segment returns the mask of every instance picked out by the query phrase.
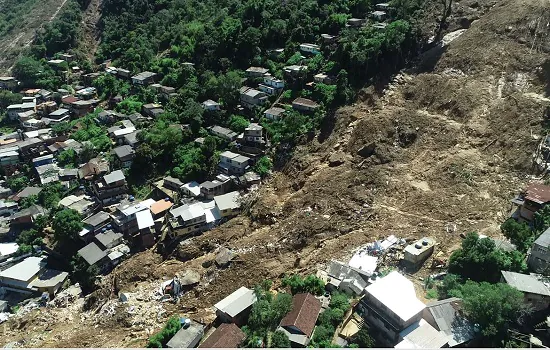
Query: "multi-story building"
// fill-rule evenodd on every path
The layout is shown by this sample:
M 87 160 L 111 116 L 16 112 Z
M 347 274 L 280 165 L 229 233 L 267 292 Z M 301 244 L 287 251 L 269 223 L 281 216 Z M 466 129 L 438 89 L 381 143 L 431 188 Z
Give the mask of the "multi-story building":
M 125 176 L 121 170 L 116 170 L 102 177 L 100 181 L 96 182 L 93 186 L 93 190 L 95 194 L 99 200 L 103 205 L 108 205 L 116 202 L 121 200 L 127 192 L 127 188 Z

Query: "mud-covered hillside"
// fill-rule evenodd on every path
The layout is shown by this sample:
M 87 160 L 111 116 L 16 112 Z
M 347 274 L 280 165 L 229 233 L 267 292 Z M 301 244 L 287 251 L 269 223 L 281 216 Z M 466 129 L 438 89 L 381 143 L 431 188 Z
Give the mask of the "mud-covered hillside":
M 119 266 L 103 280 L 103 288 L 87 298 L 74 301 L 67 306 L 37 310 L 11 320 L 0 333 L 2 339 L 33 347 L 58 346 L 85 347 L 142 346 L 172 313 L 205 320 L 212 316 L 211 306 L 240 285 L 252 286 L 259 281 L 291 272 L 314 272 L 318 266 L 334 258 L 345 259 L 358 246 L 391 234 L 406 238 L 435 237 L 438 242 L 437 250 L 447 256 L 460 245 L 460 233 L 475 231 L 494 237 L 500 236 L 499 226 L 509 212 L 509 199 L 533 176 L 532 155 L 545 132 L 543 124 L 550 102 L 550 39 L 548 28 L 550 9 L 546 0 L 499 0 L 465 30 L 449 34 L 446 46 L 424 54 L 415 67 L 401 72 L 387 85 L 366 87 L 355 104 L 339 109 L 318 134 L 302 140 L 292 160 L 266 184 L 262 185 L 246 213 L 213 230 L 180 245 L 167 262 L 151 250 L 138 254 Z M 163 280 L 192 267 L 202 274 L 200 285 L 183 297 L 179 304 L 160 303 L 150 296 Z M 240 256 L 226 269 L 218 269 L 212 261 L 221 246 L 233 249 Z M 115 295 L 117 291 L 136 293 L 131 305 L 119 303 Z M 475 11 L 473 3 L 462 12 Z M 415 277 L 422 277 L 427 272 L 422 270 Z

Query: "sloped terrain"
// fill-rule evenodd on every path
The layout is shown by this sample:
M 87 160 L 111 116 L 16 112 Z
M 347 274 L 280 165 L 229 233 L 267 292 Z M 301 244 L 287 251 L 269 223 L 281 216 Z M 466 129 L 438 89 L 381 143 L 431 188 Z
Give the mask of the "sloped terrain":
M 39 1 L 29 2 L 27 11 L 23 13 L 16 26 L 5 35 L 0 36 L 0 74 L 6 73 L 11 67 L 22 50 L 29 46 L 34 38 L 35 32 L 46 23 L 50 22 L 56 17 L 63 7 L 67 0 L 41 0 Z M 0 11 L 5 10 L 0 2 Z
M 153 251 L 136 254 L 103 280 L 104 288 L 67 308 L 40 309 L 13 320 L 0 333 L 4 341 L 17 341 L 26 346 L 60 346 L 83 347 L 143 346 L 148 336 L 159 329 L 170 315 L 175 314 L 206 320 L 212 316 L 210 306 L 241 285 L 251 286 L 266 278 L 276 278 L 287 272 L 311 272 L 331 259 L 347 259 L 358 246 L 392 234 L 405 238 L 436 237 L 438 250 L 447 255 L 460 244 L 460 234 L 474 230 L 495 237 L 500 235 L 499 226 L 510 209 L 509 200 L 528 180 L 532 173 L 532 154 L 544 132 L 542 124 L 548 103 L 549 36 L 550 8 L 547 0 L 498 0 L 489 11 L 428 62 L 419 62 L 420 69 L 401 73 L 382 90 L 370 87 L 361 92 L 361 99 L 356 104 L 340 109 L 332 118 L 334 126 L 322 132 L 329 137 L 304 139 L 290 163 L 261 188 L 249 205 L 247 213 L 180 246 L 174 254 L 179 260 L 164 261 Z M 150 296 L 162 281 L 192 267 L 202 274 L 201 284 L 175 305 L 156 301 Z M 211 263 L 220 245 L 235 250 L 240 256 L 229 268 L 221 270 Z M 115 295 L 117 291 L 135 292 L 135 299 L 130 305 L 117 303 Z M 428 271 L 422 270 L 415 276 L 421 276 Z

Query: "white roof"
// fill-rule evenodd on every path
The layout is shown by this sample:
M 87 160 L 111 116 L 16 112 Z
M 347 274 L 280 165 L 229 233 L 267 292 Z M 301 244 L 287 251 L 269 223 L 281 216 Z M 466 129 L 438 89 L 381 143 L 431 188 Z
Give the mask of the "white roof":
M 397 271 L 394 271 L 384 277 L 379 279 L 366 288 L 366 292 L 374 297 L 399 317 L 405 322 L 422 311 L 426 306 L 418 299 L 417 299 L 413 283 Z
M 218 310 L 227 314 L 232 317 L 237 315 L 246 309 L 250 306 L 256 302 L 256 296 L 253 290 L 251 290 L 245 287 L 241 287 L 231 294 L 213 306 Z
M 121 136 L 129 134 L 137 130 L 136 129 L 135 127 L 129 127 L 127 128 L 119 129 L 114 131 L 113 134 L 116 136 Z
M 352 256 L 348 264 L 350 266 L 356 268 L 365 272 L 372 275 L 376 269 L 377 265 L 377 257 L 370 256 L 366 251 L 361 251 Z
M 120 210 L 125 216 L 129 216 L 137 213 L 150 208 L 155 202 L 153 199 L 148 199 L 133 205 L 129 205 L 125 206 Z
M 180 214 L 183 220 L 186 221 L 201 217 L 201 216 L 205 215 L 205 211 L 201 204 L 199 203 L 195 203 L 190 205 L 184 210 Z
M 211 223 L 221 219 L 221 214 L 216 206 L 215 202 L 216 201 L 213 200 L 206 202 L 201 202 L 201 206 L 204 208 L 206 217 L 206 223 Z
M 191 182 L 185 184 L 181 187 L 186 189 L 190 192 L 195 196 L 201 195 L 200 194 L 200 187 L 199 183 L 195 181 L 191 181 Z
M 404 339 L 394 347 L 397 349 L 430 349 L 441 348 L 450 341 L 450 337 L 436 329 L 423 319 L 408 327 L 399 334 Z
M 46 263 L 43 258 L 39 257 L 29 257 L 21 262 L 1 272 L 0 273 L 0 278 L 7 278 L 16 280 L 21 281 L 28 282 L 36 275 L 45 267 Z
M 7 256 L 15 253 L 18 249 L 19 245 L 16 243 L 0 243 L 0 256 Z
M 223 195 L 217 196 L 214 197 L 214 198 L 216 205 L 220 211 L 231 209 L 236 209 L 240 207 L 240 205 L 239 201 L 240 195 L 238 191 L 234 191 Z
M 154 221 L 150 211 L 149 210 L 146 210 L 136 213 L 136 218 L 138 223 L 138 227 L 140 230 L 146 228 L 148 228 L 154 226 Z

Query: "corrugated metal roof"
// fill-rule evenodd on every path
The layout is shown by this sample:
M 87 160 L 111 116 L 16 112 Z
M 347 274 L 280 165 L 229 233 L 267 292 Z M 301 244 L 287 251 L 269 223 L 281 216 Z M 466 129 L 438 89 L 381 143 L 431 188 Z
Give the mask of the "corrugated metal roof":
M 464 316 L 460 315 L 459 310 L 462 300 L 458 298 L 450 298 L 431 303 L 427 305 L 428 312 L 432 315 L 436 323 L 435 328 L 450 336 L 449 342 L 449 346 L 453 347 L 473 339 L 474 335 L 474 331 L 473 324 L 467 320 Z
M 0 278 L 7 278 L 19 281 L 27 282 L 28 281 L 45 267 L 46 263 L 43 258 L 39 257 L 29 257 L 21 262 L 1 272 L 0 273 Z
M 154 221 L 150 211 L 148 210 L 144 210 L 137 213 L 136 214 L 136 218 L 138 223 L 138 227 L 140 230 L 154 226 Z
M 400 349 L 431 349 L 440 348 L 447 344 L 450 338 L 442 332 L 438 331 L 423 319 L 422 318 L 419 322 L 412 325 L 400 333 L 400 336 L 403 337 L 403 341 L 396 345 L 395 348 Z
M 548 288 L 539 280 L 535 277 L 531 275 L 522 274 L 514 272 L 508 271 L 501 271 L 502 275 L 505 279 L 506 283 L 522 292 L 527 293 L 537 294 L 539 295 L 550 296 L 550 292 Z
M 550 245 L 550 228 L 549 228 L 543 232 L 535 241 L 534 243 L 539 246 L 548 248 Z
M 227 314 L 231 317 L 235 317 L 243 311 L 255 303 L 257 299 L 254 291 L 247 288 L 243 286 L 238 289 L 234 292 L 213 306 L 218 310 Z

